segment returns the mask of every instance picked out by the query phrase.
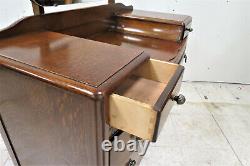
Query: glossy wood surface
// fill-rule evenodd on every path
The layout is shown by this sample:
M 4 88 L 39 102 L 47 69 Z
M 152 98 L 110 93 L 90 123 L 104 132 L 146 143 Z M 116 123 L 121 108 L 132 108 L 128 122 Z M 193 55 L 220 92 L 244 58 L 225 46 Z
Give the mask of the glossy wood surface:
M 7 29 L 1 32 L 0 33 L 0 38 L 4 38 L 33 31 L 39 31 L 48 30 L 83 38 L 89 38 L 107 43 L 119 45 L 127 45 L 130 47 L 141 48 L 150 54 L 150 56 L 156 59 L 175 62 L 173 63 L 179 63 L 183 56 L 186 46 L 186 39 L 188 32 L 184 30 L 186 26 L 186 23 L 188 28 L 191 24 L 192 19 L 188 16 L 167 14 L 134 10 L 132 12 L 132 7 L 127 7 L 121 4 L 110 4 L 101 6 L 75 10 L 49 14 L 38 16 L 29 17 Z M 117 31 L 125 32 L 120 25 L 119 20 L 129 20 L 126 24 L 130 30 L 139 32 L 136 36 L 129 34 L 120 35 L 120 33 L 108 33 L 109 29 Z M 174 41 L 178 41 L 178 43 L 172 43 L 174 42 L 155 40 L 157 36 L 163 39 L 169 39 Z M 149 36 L 148 38 L 144 38 L 145 36 Z
M 37 33 L 32 33 L 11 38 L 3 40 L 0 40 L 0 50 L 1 58 L 11 59 L 11 60 L 34 67 L 34 70 L 40 70 L 69 79 L 78 83 L 81 83 L 92 88 L 97 88 L 109 79 L 132 61 L 142 54 L 142 51 L 129 49 L 125 48 L 98 42 L 95 42 L 88 40 L 51 32 L 39 32 Z
M 184 27 L 179 25 L 162 23 L 158 23 L 150 21 L 145 21 L 143 20 L 118 18 L 117 21 L 116 31 L 123 32 L 123 33 L 139 35 L 147 37 L 149 37 L 166 40 L 175 41 L 177 42 L 182 40 L 183 33 L 184 29 Z
M 32 33 L 4 40 L 0 42 L 0 54 L 5 57 L 36 67 L 36 68 L 60 75 L 83 83 L 93 87 L 97 87 L 139 55 L 143 52 L 142 51 L 132 50 L 103 43 L 95 42 L 88 40 L 52 32 L 41 32 L 37 33 Z
M 149 54 L 152 58 L 165 61 L 170 61 L 175 63 L 179 63 L 184 53 L 186 45 L 186 39 L 179 43 L 171 41 L 163 40 L 152 38 L 142 36 L 127 34 L 119 33 L 112 31 L 105 31 L 105 32 L 90 36 L 87 38 L 94 40 L 120 46 L 127 48 L 131 48 L 144 50 L 145 52 Z
M 103 139 L 109 139 L 109 96 L 140 66 L 151 56 L 152 58 L 179 63 L 183 56 L 186 48 L 187 34 L 185 28 L 191 26 L 191 17 L 175 15 L 132 10 L 131 6 L 127 7 L 121 4 L 111 4 L 101 6 L 28 17 L 0 32 L 0 98 L 1 132 L 5 134 L 5 140 L 10 144 L 9 149 L 18 164 L 25 165 L 105 165 L 121 163 L 125 165 L 131 156 L 121 153 L 103 153 L 100 144 Z M 170 81 L 167 88 L 162 88 L 150 100 L 153 109 L 157 111 L 155 130 L 165 121 L 161 111 L 171 96 L 184 69 L 180 66 L 177 72 Z M 131 33 L 124 28 L 136 29 L 139 33 Z M 159 132 L 155 131 L 153 141 L 157 138 Z M 83 38 L 91 39 L 96 41 L 90 41 Z
M 114 20 L 112 19 L 115 13 L 121 13 L 132 10 L 132 6 L 126 6 L 122 4 L 108 4 L 110 5 L 105 5 L 93 7 L 82 9 L 66 11 L 56 13 L 52 13 L 43 15 L 31 16 L 18 21 L 9 27 L 4 30 L 0 32 L 0 38 L 6 38 L 20 34 L 33 32 L 36 31 L 45 31 L 43 30 L 58 32 L 63 32 L 70 35 L 72 33 L 76 36 L 80 36 L 82 37 L 88 35 L 97 33 L 96 29 L 99 31 L 106 30 L 109 26 L 113 24 Z M 84 26 L 89 24 L 99 22 L 102 24 L 96 24 L 97 27 L 92 26 L 88 28 Z M 69 32 L 66 31 L 69 30 Z
M 1 93 L 0 98 L 1 103 L 0 108 L 1 119 L 4 126 L 13 146 L 13 149 L 17 155 L 17 160 L 20 165 L 104 165 L 104 153 L 101 149 L 101 142 L 104 138 L 104 118 L 102 108 L 102 102 L 93 100 L 88 97 L 70 92 L 43 82 L 29 76 L 24 75 L 12 70 L 0 66 L 0 89 Z
M 119 25 L 119 21 L 120 21 L 121 26 L 117 26 L 119 27 L 117 28 L 130 32 L 128 33 L 140 34 L 144 34 L 143 33 L 147 36 L 154 37 L 162 39 L 170 40 L 179 42 L 187 37 L 191 29 L 192 17 L 186 15 L 182 15 L 166 13 L 154 12 L 138 10 L 131 10 L 133 11 L 128 11 L 123 13 L 117 14 L 118 21 L 118 25 Z M 125 29 L 127 28 L 128 30 Z

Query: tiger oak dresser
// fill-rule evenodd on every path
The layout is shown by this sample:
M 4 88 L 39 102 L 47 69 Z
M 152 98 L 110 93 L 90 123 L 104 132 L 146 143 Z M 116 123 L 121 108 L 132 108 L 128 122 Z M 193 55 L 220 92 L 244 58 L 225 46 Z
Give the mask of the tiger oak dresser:
M 191 30 L 191 17 L 187 16 L 133 10 L 132 6 L 124 6 L 123 4 L 111 3 L 106 5 L 48 14 L 43 13 L 26 18 L 1 31 L 0 33 L 0 128 L 6 145 L 15 165 L 139 165 L 141 158 L 136 152 L 106 152 L 101 149 L 102 140 L 113 140 L 114 135 L 123 140 L 138 139 L 156 142 L 162 127 L 174 103 L 181 104 L 185 103 L 185 97 L 179 94 L 184 68 L 180 63 L 185 57 L 185 51 L 188 34 Z M 34 8 L 42 10 L 42 6 L 33 3 Z

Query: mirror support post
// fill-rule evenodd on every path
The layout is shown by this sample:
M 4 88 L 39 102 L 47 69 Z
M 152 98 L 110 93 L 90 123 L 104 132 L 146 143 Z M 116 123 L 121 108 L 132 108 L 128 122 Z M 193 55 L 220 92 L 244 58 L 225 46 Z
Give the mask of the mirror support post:
M 115 0 L 108 0 L 109 5 L 110 4 L 114 4 L 115 2 Z
M 32 0 L 31 1 L 33 9 L 34 15 L 40 15 L 44 14 L 44 10 L 43 6 L 42 6 L 38 4 Z

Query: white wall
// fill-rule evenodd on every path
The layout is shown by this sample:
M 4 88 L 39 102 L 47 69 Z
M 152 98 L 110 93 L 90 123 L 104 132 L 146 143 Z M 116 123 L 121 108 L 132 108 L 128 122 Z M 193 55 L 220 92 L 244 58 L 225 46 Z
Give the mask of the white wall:
M 24 17 L 24 16 L 28 16 L 33 14 L 32 8 L 31 4 L 29 0 L 0 0 L 0 29 L 6 28 L 6 27 L 10 25 L 14 22 Z
M 189 37 L 187 52 L 189 58 L 186 68 L 184 79 L 192 81 L 218 81 L 231 82 L 250 83 L 250 0 L 158 0 L 154 1 L 148 0 L 137 0 L 131 1 L 127 0 L 121 2 L 124 2 L 128 4 L 132 4 L 136 9 L 140 9 L 154 11 L 167 12 L 185 14 L 189 15 L 193 17 L 193 26 L 194 30 Z
M 0 29 L 6 28 L 7 27 L 15 22 L 21 18 L 33 15 L 33 11 L 32 6 L 30 0 L 0 0 Z M 74 9 L 87 7 L 92 6 L 107 4 L 107 0 L 82 0 L 81 1 L 86 3 L 81 3 L 69 5 L 60 5 L 56 7 L 45 7 L 45 12 L 48 13 L 65 10 L 70 10 Z
M 154 0 L 120 0 L 128 4 L 133 4 L 136 9 L 176 13 L 191 15 L 193 18 L 193 24 L 194 32 L 191 33 L 188 45 L 187 52 L 189 59 L 187 64 L 185 64 L 186 68 L 184 79 L 192 81 L 218 81 L 231 82 L 250 83 L 250 0 Z M 4 0 L 0 0 L 0 28 L 5 26 L 23 16 L 32 14 L 31 6 L 29 5 L 29 0 L 14 0 L 8 1 Z

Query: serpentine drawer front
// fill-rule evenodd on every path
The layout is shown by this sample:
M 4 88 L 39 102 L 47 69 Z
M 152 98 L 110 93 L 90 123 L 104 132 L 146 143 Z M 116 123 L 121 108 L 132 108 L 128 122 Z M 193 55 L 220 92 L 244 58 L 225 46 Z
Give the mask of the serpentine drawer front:
M 110 97 L 109 102 L 109 124 L 113 127 L 134 135 L 143 139 L 148 140 L 155 142 L 160 129 L 158 128 L 167 120 L 165 120 L 172 106 L 174 100 L 179 104 L 183 104 L 185 101 L 185 97 L 181 95 L 177 96 L 176 95 L 179 91 L 179 89 L 184 69 L 184 67 L 180 65 L 170 63 L 152 59 L 150 59 L 143 64 L 135 70 L 129 78 L 122 84 L 118 88 Z

